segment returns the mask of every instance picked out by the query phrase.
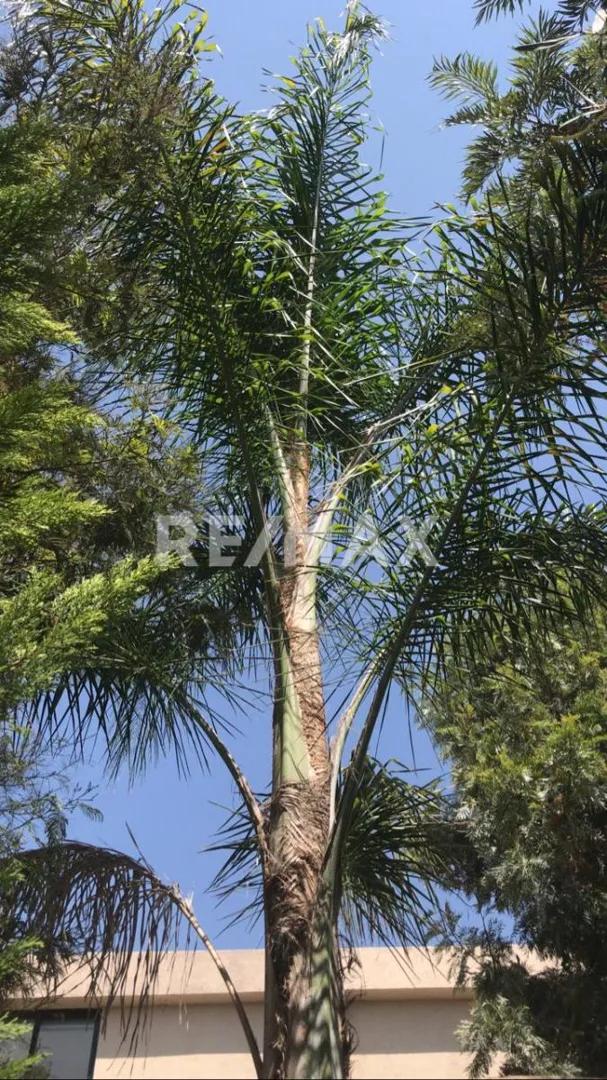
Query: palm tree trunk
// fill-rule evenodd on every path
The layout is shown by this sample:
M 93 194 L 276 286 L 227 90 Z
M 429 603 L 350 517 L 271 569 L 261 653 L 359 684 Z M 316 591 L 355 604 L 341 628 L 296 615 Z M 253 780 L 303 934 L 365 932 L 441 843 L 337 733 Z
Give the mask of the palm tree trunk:
M 266 906 L 268 914 L 264 1055 L 264 1075 L 273 1080 L 308 1078 L 342 1078 L 348 1075 L 343 982 L 336 932 L 336 921 L 331 892 L 324 883 L 323 866 L 328 836 L 327 784 L 324 780 L 321 792 L 314 783 L 291 785 L 283 789 L 280 802 L 275 802 L 269 836 L 274 872 L 266 888 Z
M 345 1077 L 342 979 L 336 944 L 333 905 L 322 880 L 330 826 L 330 757 L 326 726 L 324 693 L 316 612 L 316 574 L 307 563 L 308 472 L 304 454 L 292 456 L 292 510 L 296 524 L 280 586 L 283 645 L 279 659 L 275 699 L 273 793 L 268 820 L 269 871 L 265 884 L 267 947 L 264 1074 L 271 1078 Z
M 319 1080 L 341 1080 L 348 1075 L 348 1048 L 347 1044 L 342 971 L 336 937 L 332 906 L 329 895 L 319 896 L 306 952 L 296 958 L 291 986 L 286 1044 L 286 1076 L 291 1080 L 305 1080 L 310 1077 Z

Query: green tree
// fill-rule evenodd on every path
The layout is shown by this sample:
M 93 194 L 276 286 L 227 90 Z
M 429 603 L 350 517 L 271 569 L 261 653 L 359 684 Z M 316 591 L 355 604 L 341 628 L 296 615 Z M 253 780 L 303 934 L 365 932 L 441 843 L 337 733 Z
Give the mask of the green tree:
M 546 964 L 539 974 L 505 938 L 501 923 L 490 918 L 482 930 L 460 931 L 456 921 L 451 939 L 461 945 L 460 978 L 472 976 L 479 998 L 464 1032 L 464 1045 L 474 1053 L 472 1075 L 487 1075 L 499 1050 L 506 1054 L 505 1072 L 547 1072 L 563 1075 L 605 1075 L 606 1046 L 604 926 L 605 747 L 604 625 L 590 610 L 572 636 L 561 626 L 548 638 L 530 611 L 526 626 L 513 626 L 510 638 L 473 656 L 468 665 L 454 668 L 431 710 L 431 727 L 446 756 L 452 761 L 457 804 L 477 853 L 464 880 L 481 904 L 514 916 L 514 941 L 538 952 Z M 592 201 L 603 200 L 605 172 L 605 18 L 588 4 L 572 0 L 523 27 L 516 46 L 511 80 L 500 90 L 497 68 L 469 54 L 436 61 L 432 81 L 458 107 L 448 123 L 472 123 L 481 128 L 470 149 L 464 175 L 464 194 L 472 203 L 483 190 L 497 215 L 515 209 L 521 230 L 539 214 L 560 222 L 575 214 L 580 222 L 593 214 Z M 580 319 L 580 328 L 604 309 L 604 255 L 575 244 L 568 256 L 584 261 L 587 280 L 594 278 L 594 299 Z M 576 482 L 591 487 L 591 471 L 602 459 L 603 445 L 590 442 L 582 451 L 589 463 Z M 479 18 L 525 7 L 521 4 L 478 2 Z M 601 356 L 602 345 L 591 336 L 577 343 L 576 350 Z M 573 422 L 574 436 L 581 450 L 586 431 L 582 415 Z M 567 457 L 561 460 L 562 483 L 571 481 Z
M 452 676 L 432 709 L 431 729 L 452 766 L 459 816 L 465 823 L 475 852 L 464 884 L 483 907 L 514 916 L 513 944 L 505 942 L 498 921 L 466 935 L 460 975 L 473 973 L 478 999 L 465 1032 L 465 1047 L 475 1052 L 473 1075 L 487 1075 L 497 1051 L 506 1051 L 511 1071 L 558 1071 L 559 1075 L 604 1075 L 607 1050 L 605 923 L 607 916 L 605 881 L 607 838 L 607 716 L 605 630 L 602 624 L 596 630 L 570 638 L 516 643 Z M 529 948 L 546 962 L 539 972 L 529 967 L 515 945 Z
M 25 1076 L 33 1075 L 33 1069 L 41 1064 L 41 1056 L 30 1054 L 28 1044 L 32 1025 L 3 1013 L 0 1017 L 0 1077 L 4 1080 L 17 1080 Z M 37 944 L 36 939 L 28 938 L 22 942 L 3 945 L 0 955 L 0 985 L 3 993 L 19 991 L 21 987 L 24 967 L 34 952 Z M 8 864 L 4 863 L 0 871 L 0 890 L 3 895 L 7 895 L 13 886 L 14 876 L 18 871 L 18 863 Z
M 25 814 L 32 818 L 32 800 L 26 803 L 14 793 L 16 788 L 22 794 L 25 771 L 23 757 L 19 757 L 11 751 L 9 740 L 4 736 L 2 744 L 0 775 L 4 799 L 9 803 L 1 807 L 0 844 L 0 894 L 2 901 L 0 916 L 0 1075 L 5 1080 L 27 1075 L 29 1070 L 40 1063 L 39 1056 L 29 1054 L 30 1025 L 11 1016 L 2 1010 L 10 996 L 24 988 L 30 975 L 38 942 L 31 934 L 16 941 L 7 934 L 5 902 L 21 873 L 18 860 L 14 858 L 20 835 L 16 827 L 15 816 L 22 826 Z M 36 807 L 43 819 L 49 807 L 41 804 L 40 795 L 36 790 Z M 56 818 L 56 804 L 51 805 L 55 812 L 51 817 Z
M 137 544 L 126 545 L 113 509 L 99 497 L 102 479 L 108 492 L 112 458 L 139 468 L 136 479 L 140 486 L 145 481 L 141 466 L 152 443 L 145 425 L 127 432 L 133 446 L 139 437 L 138 457 L 119 441 L 102 414 L 88 405 L 60 352 L 78 344 L 74 330 L 60 317 L 63 293 L 71 288 L 70 248 L 63 252 L 65 270 L 58 254 L 71 228 L 65 211 L 70 182 L 61 179 L 61 161 L 49 126 L 41 121 L 24 119 L 3 125 L 0 134 L 0 233 L 5 254 L 0 275 L 0 562 L 2 581 L 0 593 L 0 711 L 3 718 L 22 702 L 51 686 L 57 674 L 96 648 L 97 639 L 110 617 L 119 621 L 150 588 L 165 567 L 166 559 L 137 558 Z M 109 516 L 113 518 L 115 559 L 105 571 L 95 554 L 94 535 Z M 106 558 L 111 545 L 106 538 L 104 549 Z
M 93 256 L 84 257 L 78 223 L 86 203 L 116 183 L 116 175 L 91 175 L 79 147 L 69 151 L 58 136 L 56 118 L 49 113 L 13 109 L 4 96 L 0 134 L 0 241 L 3 253 L 0 281 L 0 784 L 0 999 L 5 1005 L 13 993 L 29 991 L 34 977 L 53 980 L 60 964 L 75 954 L 90 958 L 92 974 L 110 950 L 119 948 L 122 925 L 116 917 L 104 940 L 99 918 L 105 881 L 115 906 L 134 895 L 151 916 L 141 925 L 140 948 L 152 947 L 172 926 L 186 906 L 138 862 L 114 852 L 74 849 L 64 844 L 66 814 L 75 798 L 59 777 L 44 776 L 44 752 L 32 729 L 31 702 L 47 698 L 67 715 L 76 701 L 57 688 L 69 676 L 82 680 L 111 657 L 114 668 L 123 663 L 122 680 L 141 678 L 144 639 L 149 663 L 156 623 L 163 618 L 174 559 L 155 555 L 155 514 L 189 506 L 200 481 L 194 456 L 175 425 L 158 416 L 149 390 L 127 387 L 124 401 L 109 413 L 99 389 L 89 385 L 78 368 L 79 336 L 70 323 L 86 324 L 85 293 L 77 285 L 92 272 Z M 57 909 L 52 890 L 63 875 L 76 890 L 84 877 L 91 887 L 82 903 L 90 902 L 88 941 L 71 910 Z M 4 1062 L 4 1048 L 28 1029 L 5 1016 L 0 1023 L 1 1075 L 18 1076 L 40 1059 Z M 16 40 L 2 45 L 3 90 L 14 86 L 11 80 L 30 72 L 36 57 L 24 56 L 25 70 L 19 69 Z M 209 604 L 195 625 L 194 610 L 190 610 L 190 648 L 205 641 Z M 63 739 L 53 749 L 67 762 L 75 747 Z M 18 898 L 35 894 L 38 906 L 25 912 Z
M 230 854 L 230 866 L 241 865 L 253 847 L 261 868 L 267 954 L 264 1045 L 255 1062 L 265 1077 L 342 1077 L 348 1071 L 340 939 L 357 910 L 359 928 L 384 940 L 409 942 L 447 865 L 437 836 L 447 814 L 434 797 L 368 759 L 392 687 L 414 699 L 444 662 L 527 627 L 530 609 L 543 630 L 586 614 L 604 587 L 605 531 L 604 480 L 597 455 L 605 443 L 602 278 L 607 223 L 599 169 L 545 170 L 539 190 L 504 189 L 498 206 L 490 194 L 468 212 L 449 211 L 418 260 L 406 248 L 417 230 L 389 213 L 380 183 L 359 157 L 368 131 L 369 68 L 382 23 L 364 8 L 351 2 L 340 34 L 315 22 L 290 74 L 278 79 L 275 109 L 241 121 L 219 100 L 198 65 L 204 24 L 167 26 L 178 5 L 148 19 L 140 3 L 37 3 L 17 29 L 16 56 L 36 56 L 36 71 L 6 94 L 16 114 L 51 115 L 64 146 L 76 140 L 92 195 L 81 225 L 82 249 L 96 248 L 82 328 L 86 365 L 120 387 L 127 376 L 163 386 L 195 444 L 206 482 L 205 506 L 217 516 L 229 509 L 240 518 L 247 555 L 262 537 L 262 558 L 212 567 L 204 528 L 192 548 L 195 564 L 175 577 L 182 596 L 179 633 L 166 604 L 144 646 L 93 663 L 90 673 L 66 673 L 36 706 L 41 730 L 55 730 L 60 694 L 71 691 L 77 734 L 100 729 L 114 755 L 146 763 L 155 747 L 185 746 L 191 734 L 218 753 L 236 784 L 252 829 Z M 271 793 L 257 800 L 205 705 L 204 686 L 214 669 L 190 628 L 210 596 L 231 627 L 214 656 L 225 694 L 235 693 L 252 661 L 267 692 L 267 722 L 272 734 Z M 132 171 L 108 188 L 99 133 Z M 335 712 L 327 689 L 328 677 L 341 679 L 348 700 Z M 360 554 L 350 563 L 325 557 L 355 540 Z M 359 857 L 363 835 L 375 840 Z

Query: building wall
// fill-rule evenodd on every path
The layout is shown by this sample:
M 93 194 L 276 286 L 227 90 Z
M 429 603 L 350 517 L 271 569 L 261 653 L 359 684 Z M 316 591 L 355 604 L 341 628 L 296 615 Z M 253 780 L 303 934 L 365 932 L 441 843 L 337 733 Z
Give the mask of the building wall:
M 383 949 L 360 949 L 347 983 L 351 1020 L 356 1036 L 353 1070 L 354 1080 L 431 1080 L 457 1080 L 466 1076 L 468 1059 L 460 1052 L 455 1031 L 468 1014 L 473 993 L 467 989 L 454 990 L 448 964 L 442 954 L 412 949 L 398 953 Z M 244 1037 L 221 978 L 208 953 L 174 953 L 163 958 L 145 1028 L 134 1051 L 123 1035 L 121 1006 L 111 1008 L 105 1030 L 99 1035 L 94 1080 L 181 1080 L 247 1080 L 254 1076 Z M 263 1015 L 264 956 L 260 950 L 223 951 L 222 958 L 241 996 L 261 1044 Z M 61 997 L 51 1006 L 63 1010 L 91 1008 L 81 974 L 76 971 L 63 982 Z M 103 1004 L 104 988 L 99 985 L 97 1004 Z M 132 978 L 132 993 L 137 995 L 137 980 Z
M 222 1077 L 246 1080 L 256 1077 L 238 1021 L 230 1004 L 205 1003 L 196 1005 L 166 1005 L 154 1007 L 150 1020 L 147 1036 L 142 1039 L 135 1056 L 131 1057 L 125 1047 L 121 1047 L 121 1032 L 118 1011 L 110 1017 L 105 1035 L 100 1036 L 94 1080 L 118 1080 L 122 1078 L 136 1080 L 193 1080 Z M 263 1008 L 261 1004 L 252 1004 L 246 1009 L 257 1032 L 261 1031 Z
M 255 1077 L 238 1022 L 230 1005 L 202 1004 L 198 1005 L 155 1007 L 148 1035 L 133 1059 L 121 1047 L 120 1021 L 117 1014 L 110 1019 L 105 1037 L 100 1037 L 95 1074 L 96 1080 L 174 1080 L 202 1080 L 219 1077 L 242 1080 Z M 442 998 L 435 1000 L 361 1001 L 354 1004 L 349 1015 L 357 1033 L 357 1046 L 353 1064 L 353 1080 L 389 1080 L 400 1078 L 455 1080 L 466 1076 L 466 1059 L 459 1050 L 454 1031 L 468 1013 L 469 1002 Z M 261 1034 L 262 1004 L 252 1004 L 247 1007 L 254 1027 Z

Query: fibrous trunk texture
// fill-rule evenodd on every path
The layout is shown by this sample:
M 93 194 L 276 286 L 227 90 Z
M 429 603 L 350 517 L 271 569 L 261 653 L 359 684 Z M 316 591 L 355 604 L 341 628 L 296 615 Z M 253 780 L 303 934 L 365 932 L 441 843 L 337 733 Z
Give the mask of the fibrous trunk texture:
M 280 1078 L 336 1078 L 346 1076 L 342 981 L 331 894 L 324 884 L 323 872 L 329 832 L 329 791 L 330 765 L 319 640 L 316 619 L 315 573 L 306 563 L 308 484 L 307 467 L 300 456 L 292 472 L 295 526 L 289 539 L 280 591 L 283 641 L 275 705 L 274 782 L 267 827 L 270 865 L 266 877 L 266 1000 L 264 1049 L 265 1077 Z

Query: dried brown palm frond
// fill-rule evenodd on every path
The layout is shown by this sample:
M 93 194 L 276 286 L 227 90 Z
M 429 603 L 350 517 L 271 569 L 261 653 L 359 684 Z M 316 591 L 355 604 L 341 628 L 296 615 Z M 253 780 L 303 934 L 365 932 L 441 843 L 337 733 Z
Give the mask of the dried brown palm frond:
M 259 1076 L 262 1062 L 247 1014 L 229 974 L 194 913 L 191 904 L 175 884 L 166 885 L 143 859 L 136 859 L 124 853 L 74 841 L 67 841 L 19 853 L 18 858 L 20 873 L 13 878 L 9 894 L 2 897 L 1 931 L 5 941 L 36 938 L 42 945 L 37 955 L 37 974 L 48 997 L 58 994 L 68 978 L 81 976 L 84 994 L 92 1007 L 101 1008 L 105 1017 L 112 1005 L 120 1004 L 123 1035 L 133 1053 L 144 1029 L 161 964 L 168 952 L 202 943 L 218 969 L 237 1012 Z

